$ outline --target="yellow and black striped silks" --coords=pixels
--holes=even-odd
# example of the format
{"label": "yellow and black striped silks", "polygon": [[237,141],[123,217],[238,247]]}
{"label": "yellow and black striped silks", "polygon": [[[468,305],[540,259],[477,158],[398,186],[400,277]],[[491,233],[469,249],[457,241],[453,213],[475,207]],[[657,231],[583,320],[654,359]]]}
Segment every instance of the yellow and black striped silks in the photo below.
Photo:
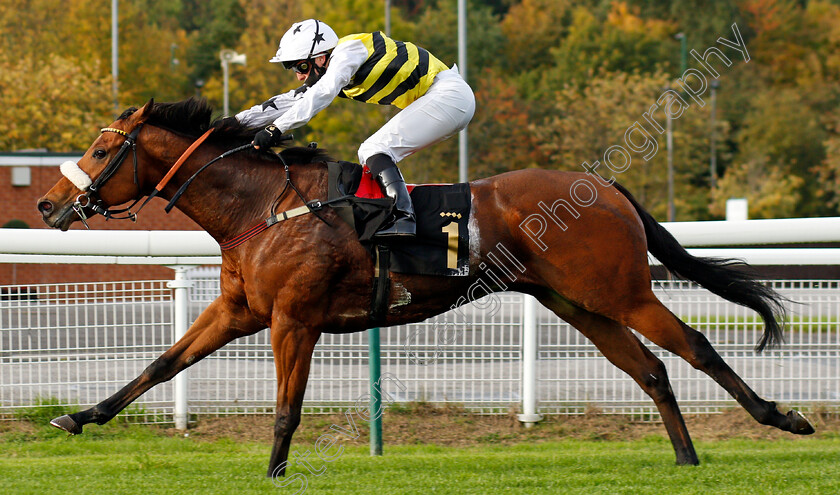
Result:
{"label": "yellow and black striped silks", "polygon": [[368,50],[368,57],[356,73],[351,81],[342,91],[341,96],[365,102],[387,105],[392,104],[402,109],[425,93],[431,85],[436,74],[449,68],[427,51],[409,42],[394,41],[380,32],[347,35],[339,40],[339,44],[352,40],[360,40]]}

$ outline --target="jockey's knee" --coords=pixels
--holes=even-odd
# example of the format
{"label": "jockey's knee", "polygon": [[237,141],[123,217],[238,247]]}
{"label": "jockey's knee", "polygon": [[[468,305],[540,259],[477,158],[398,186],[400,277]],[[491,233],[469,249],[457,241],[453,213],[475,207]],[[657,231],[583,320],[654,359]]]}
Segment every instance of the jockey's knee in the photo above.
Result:
{"label": "jockey's knee", "polygon": [[389,158],[395,163],[399,161],[391,150],[385,145],[383,143],[379,143],[372,140],[369,140],[362,143],[358,151],[359,163],[366,164],[370,167],[370,160],[377,155],[384,155]]}
{"label": "jockey's knee", "polygon": [[388,169],[396,167],[396,163],[392,157],[386,154],[379,153],[368,158],[365,163],[368,167],[372,175],[376,178],[382,172]]}

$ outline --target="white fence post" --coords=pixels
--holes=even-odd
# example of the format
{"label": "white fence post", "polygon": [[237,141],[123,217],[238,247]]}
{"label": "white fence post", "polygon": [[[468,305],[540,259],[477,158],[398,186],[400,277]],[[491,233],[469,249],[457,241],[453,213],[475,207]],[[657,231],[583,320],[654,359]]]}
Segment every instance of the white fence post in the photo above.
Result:
{"label": "white fence post", "polygon": [[536,316],[537,308],[537,300],[532,296],[523,294],[523,312],[522,355],[522,414],[517,415],[519,420],[526,428],[530,428],[537,422],[543,419],[542,415],[537,413],[537,340],[538,336]]}
{"label": "white fence post", "polygon": [[[175,279],[166,285],[174,290],[173,336],[175,342],[183,337],[188,327],[188,304],[189,298],[188,289],[193,286],[193,282],[186,279],[186,272],[192,267],[185,265],[168,266],[175,271]],[[174,420],[176,429],[186,430],[188,423],[188,383],[186,369],[174,377]]]}

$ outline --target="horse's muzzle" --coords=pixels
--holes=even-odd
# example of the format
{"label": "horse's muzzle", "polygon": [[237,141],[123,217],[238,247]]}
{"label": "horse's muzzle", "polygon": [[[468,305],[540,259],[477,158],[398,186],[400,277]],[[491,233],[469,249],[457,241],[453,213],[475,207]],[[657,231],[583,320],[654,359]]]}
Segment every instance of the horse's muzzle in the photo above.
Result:
{"label": "horse's muzzle", "polygon": [[67,205],[62,208],[56,208],[53,202],[46,198],[42,198],[37,202],[37,207],[42,216],[43,221],[50,227],[60,229],[63,231],[67,231],[74,220],[73,211],[71,205]]}

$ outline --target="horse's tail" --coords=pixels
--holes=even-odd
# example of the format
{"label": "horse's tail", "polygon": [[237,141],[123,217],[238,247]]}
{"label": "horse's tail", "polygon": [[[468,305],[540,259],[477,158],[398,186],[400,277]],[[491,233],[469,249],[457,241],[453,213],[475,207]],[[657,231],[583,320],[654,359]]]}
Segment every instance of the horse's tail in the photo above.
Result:
{"label": "horse's tail", "polygon": [[675,238],[644,209],[624,187],[616,183],[612,185],[632,203],[643,223],[648,245],[648,250],[670,271],[681,278],[696,282],[711,292],[727,300],[752,309],[761,315],[765,323],[765,330],[755,350],[760,353],[765,347],[773,347],[783,342],[784,338],[779,321],[785,322],[786,312],[783,303],[786,299],[769,287],[758,282],[755,276],[742,270],[749,265],[741,260],[691,256],[678,242]]}

